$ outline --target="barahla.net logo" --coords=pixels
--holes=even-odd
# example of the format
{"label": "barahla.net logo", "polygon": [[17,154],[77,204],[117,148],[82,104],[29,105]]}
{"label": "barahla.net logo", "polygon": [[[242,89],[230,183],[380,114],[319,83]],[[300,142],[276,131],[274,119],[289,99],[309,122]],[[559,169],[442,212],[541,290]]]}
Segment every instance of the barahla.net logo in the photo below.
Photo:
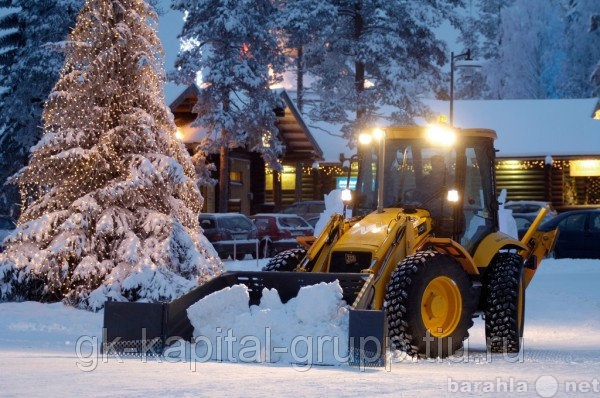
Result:
{"label": "barahla.net logo", "polygon": [[569,395],[575,395],[590,394],[597,395],[600,391],[600,381],[597,377],[590,381],[585,380],[573,381],[559,381],[556,377],[549,375],[541,375],[532,383],[512,377],[505,378],[497,377],[492,380],[456,380],[451,378],[447,378],[447,393],[463,394],[467,393],[474,394],[527,394],[530,396],[534,393],[543,398],[551,398],[555,396],[559,393]]}
{"label": "barahla.net logo", "polygon": [[498,377],[495,380],[479,381],[468,380],[458,381],[451,378],[447,378],[447,391],[450,393],[525,393],[529,391],[529,387],[527,381],[517,380],[511,377],[506,380]]}

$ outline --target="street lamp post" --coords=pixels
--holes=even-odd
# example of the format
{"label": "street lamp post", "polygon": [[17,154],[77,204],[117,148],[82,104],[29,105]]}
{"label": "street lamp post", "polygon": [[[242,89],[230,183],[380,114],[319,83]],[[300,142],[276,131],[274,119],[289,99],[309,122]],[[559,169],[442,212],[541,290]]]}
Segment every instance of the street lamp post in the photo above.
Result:
{"label": "street lamp post", "polygon": [[460,54],[454,55],[454,52],[451,52],[450,76],[450,101],[449,122],[450,126],[453,126],[454,102],[454,79],[455,59],[459,59],[464,57],[464,60],[468,61],[472,61],[470,49],[465,52]]}

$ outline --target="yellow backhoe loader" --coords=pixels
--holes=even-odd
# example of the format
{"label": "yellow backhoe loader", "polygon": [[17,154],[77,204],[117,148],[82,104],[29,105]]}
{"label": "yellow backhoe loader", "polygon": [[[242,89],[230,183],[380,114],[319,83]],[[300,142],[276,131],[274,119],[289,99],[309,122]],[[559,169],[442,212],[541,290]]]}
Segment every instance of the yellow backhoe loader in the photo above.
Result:
{"label": "yellow backhoe loader", "polygon": [[552,249],[557,231],[536,232],[545,214],[541,212],[521,242],[499,231],[497,192],[495,187],[494,148],[495,131],[485,129],[453,129],[442,126],[423,127],[391,127],[373,134],[373,140],[362,139],[371,146],[359,148],[357,189],[348,204],[357,216],[347,219],[340,215],[334,215],[322,232],[310,245],[307,251],[299,249],[281,253],[269,262],[264,270],[363,273],[374,275],[369,308],[385,310],[389,336],[394,346],[412,355],[444,357],[453,353],[461,347],[475,316],[484,314],[489,349],[493,352],[518,352],[523,329],[525,290],[543,257]]}
{"label": "yellow backhoe loader", "polygon": [[[352,309],[350,316],[350,363],[381,366],[384,361],[386,342],[412,356],[445,357],[460,349],[476,316],[484,315],[488,348],[493,352],[519,352],[523,330],[525,290],[543,258],[553,247],[558,231],[540,232],[536,230],[545,214],[541,212],[522,239],[518,240],[499,231],[498,208],[494,161],[496,132],[486,129],[456,129],[440,126],[402,126],[376,130],[370,142],[365,135],[358,151],[358,172],[356,189],[346,198],[347,214],[334,214],[318,237],[303,242],[308,249],[291,249],[273,257],[262,272],[226,273],[171,303],[107,303],[105,310],[106,341],[119,341],[118,349],[139,352],[140,330],[145,326],[145,339],[152,339],[160,351],[171,336],[191,337],[191,327],[185,315],[186,308],[209,293],[237,283],[244,283],[251,288],[253,302],[259,301],[262,287],[278,288],[284,301],[295,296],[301,286],[338,279],[344,291],[344,297]],[[361,343],[368,340],[379,342],[370,346]]]}

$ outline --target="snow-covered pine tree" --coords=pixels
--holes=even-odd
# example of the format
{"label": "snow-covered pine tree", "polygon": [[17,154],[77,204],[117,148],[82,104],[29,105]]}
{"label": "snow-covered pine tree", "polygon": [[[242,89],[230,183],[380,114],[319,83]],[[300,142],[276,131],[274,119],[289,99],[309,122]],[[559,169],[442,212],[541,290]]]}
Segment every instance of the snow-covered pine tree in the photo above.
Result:
{"label": "snow-covered pine tree", "polygon": [[568,98],[586,98],[598,93],[597,88],[591,78],[600,58],[600,47],[598,43],[600,39],[600,29],[591,29],[594,15],[600,14],[600,0],[563,0],[566,4],[563,19],[565,25],[563,29],[566,35],[563,45],[566,53],[562,63],[564,67],[561,72],[559,97]]}
{"label": "snow-covered pine tree", "polygon": [[180,37],[182,45],[175,64],[176,70],[172,76],[175,81],[185,84],[194,84],[201,73],[200,95],[194,111],[198,116],[193,124],[204,127],[206,135],[201,147],[209,153],[220,153],[219,180],[219,212],[227,211],[229,195],[228,149],[242,146],[261,154],[267,165],[278,169],[277,157],[282,149],[276,133],[274,110],[281,105],[277,94],[271,89],[272,85],[280,81],[285,64],[285,59],[274,27],[276,8],[271,0],[172,0],[172,8],[184,12],[186,16]]}
{"label": "snow-covered pine tree", "polygon": [[0,89],[0,213],[18,215],[19,196],[17,186],[13,184],[3,185],[9,178],[26,164],[30,148],[42,137],[41,118],[44,102],[58,78],[60,69],[65,61],[63,55],[50,44],[64,41],[75,21],[76,16],[84,0],[0,0],[0,9],[7,9],[8,13],[0,18],[0,45],[0,78],[2,89]]}
{"label": "snow-covered pine tree", "polygon": [[199,231],[197,216],[202,204],[202,198],[195,183],[193,166],[184,146],[175,139],[175,125],[163,98],[164,72],[162,68],[162,47],[155,30],[156,13],[144,0],[87,0],[65,47],[66,59],[59,78],[43,109],[44,136],[33,148],[31,162],[17,176],[22,196],[27,198],[17,229],[8,239],[8,249],[0,256],[0,294],[2,300],[65,301],[75,306],[96,310],[102,307],[107,299],[152,301],[173,299],[221,271],[222,266]]}
{"label": "snow-covered pine tree", "polygon": [[478,0],[481,8],[479,20],[480,31],[485,38],[482,48],[485,57],[488,61],[482,70],[488,85],[487,98],[577,98],[588,97],[594,94],[594,82],[590,79],[600,56],[600,49],[596,44],[600,36],[600,31],[590,32],[590,18],[600,11],[600,3],[596,0]]}
{"label": "snow-covered pine tree", "polygon": [[533,99],[560,98],[559,89],[562,79],[569,79],[561,73],[565,60],[563,43],[565,42],[564,25],[562,21],[561,0],[548,0],[543,2],[526,0],[515,0],[511,7],[503,9],[501,13],[500,40],[497,57],[492,60],[485,66],[484,71],[493,98],[510,99]]}
{"label": "snow-covered pine tree", "polygon": [[[482,65],[481,74],[485,80],[483,98],[497,98],[499,89],[497,85],[503,84],[500,76],[497,80],[494,76],[498,71],[494,70],[495,66],[494,60],[498,58],[498,53],[501,42],[502,11],[512,5],[515,0],[474,0],[473,6],[476,10],[475,25],[472,33],[478,43],[478,47],[473,47],[472,51],[478,59],[483,60]],[[460,36],[458,40],[468,45]],[[497,84],[491,88],[490,84]]]}
{"label": "snow-covered pine tree", "polygon": [[[328,29],[333,27],[323,21],[329,21],[336,16],[336,10],[331,2],[308,0],[283,0],[278,2],[277,25],[281,28],[280,32],[290,56],[290,65],[288,69],[295,70],[296,78],[296,105],[301,113],[303,112],[304,98],[304,81],[307,68],[311,63],[312,59],[304,57],[305,47],[317,45],[321,46],[320,36],[331,35]],[[309,54],[315,52],[309,50]]]}
{"label": "snow-covered pine tree", "polygon": [[495,59],[498,54],[498,50],[501,43],[501,38],[500,31],[502,24],[502,11],[512,6],[515,0],[476,0],[476,6],[478,10],[478,15],[477,30],[482,36],[482,42],[481,46],[483,59]]}
{"label": "snow-covered pine tree", "polygon": [[[593,85],[594,95],[600,95],[600,59],[599,59],[593,71],[591,76],[591,80]],[[600,33],[600,13],[594,13],[590,18],[590,33]]]}
{"label": "snow-covered pine tree", "polygon": [[318,59],[318,65],[309,69],[315,77],[315,83],[311,85],[321,100],[309,113],[319,120],[345,124],[342,130],[347,139],[354,140],[356,132],[380,122],[382,108],[392,109],[391,122],[400,124],[413,123],[413,117],[427,115],[427,109],[420,99],[438,89],[443,80],[440,69],[447,59],[445,43],[436,38],[434,29],[446,21],[455,22],[457,7],[463,7],[463,0],[433,0],[425,2],[417,0],[398,2],[382,0],[328,0],[336,9],[335,17],[322,23],[331,25],[330,34],[321,38],[321,45],[311,47],[312,53],[305,52],[305,56]]}
{"label": "snow-covered pine tree", "polygon": [[[457,42],[461,44],[463,49],[470,49],[471,57],[479,63],[482,63],[484,54],[482,50],[481,43],[480,21],[479,17],[480,13],[478,0],[467,0],[465,16],[458,21],[459,31]],[[469,67],[467,68],[455,68],[455,74],[454,99],[482,99],[486,90],[486,79],[480,68]],[[449,90],[443,93],[448,95],[440,96],[445,99],[449,99]]]}

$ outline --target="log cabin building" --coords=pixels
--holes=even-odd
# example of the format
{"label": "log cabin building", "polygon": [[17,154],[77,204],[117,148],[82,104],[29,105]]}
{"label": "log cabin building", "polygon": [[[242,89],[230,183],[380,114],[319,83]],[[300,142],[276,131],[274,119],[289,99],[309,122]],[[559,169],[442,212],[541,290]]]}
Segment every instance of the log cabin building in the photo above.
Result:
{"label": "log cabin building", "polygon": [[[455,101],[455,122],[456,126],[483,127],[494,129],[498,136],[496,143],[497,152],[496,159],[497,185],[499,190],[506,188],[508,200],[534,200],[551,202],[558,211],[563,211],[580,208],[589,208],[600,207],[600,120],[596,119],[597,98],[581,99]],[[448,104],[438,103],[434,107],[441,111]]]}
{"label": "log cabin building", "polygon": [[[229,151],[230,181],[230,194],[228,211],[240,212],[248,215],[263,211],[277,211],[287,204],[303,200],[323,199],[323,195],[335,188],[329,177],[333,170],[341,170],[336,164],[330,165],[324,163],[325,159],[321,147],[305,123],[300,113],[285,90],[280,90],[280,96],[284,105],[283,109],[275,109],[279,137],[286,148],[280,160],[283,169],[280,173],[267,168],[259,154],[242,147]],[[198,97],[199,89],[196,85],[190,85],[171,103],[170,107],[181,138],[192,154],[195,149],[195,144],[201,140],[202,129],[191,125],[196,118],[193,109]],[[218,212],[218,186],[201,187],[205,201],[203,212]],[[218,155],[211,155],[207,160],[218,168],[220,159]],[[217,178],[219,172],[213,172],[213,178]]]}
{"label": "log cabin building", "polygon": [[[508,100],[454,101],[454,120],[457,127],[482,127],[494,129],[498,135],[496,146],[498,150],[496,163],[498,192],[505,187],[508,200],[535,200],[551,202],[559,211],[577,208],[600,207],[600,120],[596,120],[596,99],[575,99],[571,100]],[[284,169],[280,174],[266,167],[260,156],[241,147],[230,151],[230,195],[228,211],[241,212],[248,215],[263,211],[279,211],[284,205],[303,200],[320,200],[333,189],[344,186],[348,175],[348,164],[340,160],[340,152],[347,158],[352,154],[345,141],[331,132],[337,127],[314,122],[299,112],[291,94],[281,89],[280,94],[285,107],[275,110],[280,137],[286,149],[280,161]],[[198,88],[194,84],[183,91],[170,105],[184,142],[192,152],[202,133],[200,128],[191,126],[196,117],[192,110],[198,96]],[[203,212],[217,212],[218,186],[202,187],[205,202]],[[427,101],[428,105],[438,114],[448,113],[448,101]],[[208,160],[219,168],[219,155],[213,155]]]}

